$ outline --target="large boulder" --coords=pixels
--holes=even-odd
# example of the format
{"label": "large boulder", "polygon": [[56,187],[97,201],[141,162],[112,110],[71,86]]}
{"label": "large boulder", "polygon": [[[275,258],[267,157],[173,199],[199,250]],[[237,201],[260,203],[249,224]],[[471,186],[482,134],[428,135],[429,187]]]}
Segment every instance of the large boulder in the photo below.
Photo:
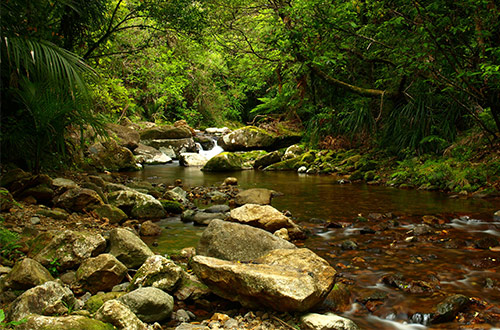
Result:
{"label": "large boulder", "polygon": [[147,325],[142,322],[126,305],[121,302],[117,300],[113,299],[108,301],[103,304],[95,314],[95,319],[111,324],[119,330],[147,330]]}
{"label": "large boulder", "polygon": [[170,139],[177,139],[190,138],[192,137],[192,133],[188,127],[161,126],[163,127],[155,127],[147,129],[140,131],[140,137],[142,141],[147,140]]}
{"label": "large boulder", "polygon": [[202,171],[214,172],[235,171],[243,169],[243,162],[242,158],[238,155],[234,153],[227,152],[223,152],[213,157],[202,167]]}
{"label": "large boulder", "polygon": [[219,220],[213,220],[204,231],[197,247],[197,254],[199,255],[234,261],[249,261],[260,257],[276,249],[296,249],[295,245],[276,236],[264,230],[246,225]]}
{"label": "large boulder", "polygon": [[141,144],[133,151],[136,156],[136,160],[140,163],[144,163],[150,165],[172,163],[172,158],[166,155],[159,150],[153,147],[144,145],[145,144]]}
{"label": "large boulder", "polygon": [[168,200],[172,200],[184,204],[184,205],[188,203],[187,194],[186,190],[185,192],[181,187],[176,187],[170,190],[169,190],[165,193],[163,197]]}
{"label": "large boulder", "polygon": [[332,313],[320,314],[314,313],[310,313],[301,317],[301,321],[306,330],[328,330],[332,329],[339,330],[359,330],[359,328],[352,320],[336,315]]}
{"label": "large boulder", "polygon": [[255,169],[259,169],[264,168],[270,165],[281,161],[282,153],[279,151],[273,151],[256,159],[254,163],[254,167]]}
{"label": "large boulder", "polygon": [[128,268],[135,268],[140,266],[150,257],[154,255],[154,254],[144,242],[137,236],[129,230],[120,228],[115,228],[110,233],[110,249],[109,253],[115,256],[119,260]]}
{"label": "large boulder", "polygon": [[106,126],[109,135],[116,138],[118,144],[131,150],[132,151],[138,147],[139,142],[140,138],[140,134],[135,129],[122,125],[112,123],[108,123]]}
{"label": "large boulder", "polygon": [[109,204],[105,204],[98,207],[94,210],[97,215],[102,219],[108,219],[110,223],[115,224],[121,223],[121,222],[125,221],[128,217],[121,209],[115,206]]}
{"label": "large boulder", "polygon": [[171,292],[179,285],[183,275],[183,270],[171,260],[161,256],[155,255],[148,258],[137,271],[130,284],[130,288],[133,289],[141,287],[154,287],[163,290],[167,292]]}
{"label": "large boulder", "polygon": [[239,192],[236,196],[235,201],[237,205],[252,204],[268,205],[271,204],[272,197],[277,194],[275,191],[263,188],[253,188]]}
{"label": "large boulder", "polygon": [[83,330],[114,330],[115,328],[110,324],[106,323],[87,317],[79,315],[57,316],[52,316],[32,315],[27,317],[26,321],[15,327],[16,330],[42,330],[53,329],[55,330],[60,329]]}
{"label": "large boulder", "polygon": [[163,139],[145,140],[141,142],[144,144],[153,147],[159,150],[167,155],[167,156],[172,157],[179,158],[181,153],[192,152],[196,152],[197,150],[196,145],[193,138],[191,136],[190,138],[172,139]]}
{"label": "large boulder", "polygon": [[61,195],[55,198],[54,201],[55,206],[71,211],[82,212],[80,211],[94,209],[104,204],[102,199],[96,191],[90,189],[82,188],[75,188],[68,190]]}
{"label": "large boulder", "polygon": [[135,157],[129,149],[119,146],[115,140],[104,141],[96,143],[89,147],[88,151],[90,160],[90,165],[101,171],[119,171],[136,170],[138,169],[136,164]]}
{"label": "large boulder", "polygon": [[116,285],[122,281],[127,271],[127,267],[114,256],[110,254],[102,254],[94,258],[90,258],[86,260],[81,264],[76,273],[76,278],[84,290],[88,291],[94,294],[100,291],[109,291]]}
{"label": "large boulder", "polygon": [[201,167],[205,165],[208,161],[208,158],[200,154],[196,153],[181,153],[179,159],[179,163],[181,166],[190,167]]}
{"label": "large boulder", "polygon": [[336,273],[334,269],[324,260],[308,249],[277,249],[260,258],[253,260],[249,263],[243,263],[232,261],[227,261],[198,255],[193,258],[192,266],[195,273],[214,293],[226,299],[239,302],[244,306],[250,308],[260,308],[265,307],[283,312],[300,311],[306,311],[321,303],[333,287]]}
{"label": "large boulder", "polygon": [[148,323],[160,322],[168,318],[172,314],[174,303],[173,297],[167,293],[155,287],[143,287],[130,292],[119,298],[118,300],[128,307],[141,321]]}
{"label": "large boulder", "polygon": [[160,202],[151,195],[142,193],[131,189],[132,190],[121,190],[113,192],[108,195],[108,200],[110,204],[120,208],[129,216],[141,219],[158,219],[166,216],[166,212]]}
{"label": "large boulder", "polygon": [[8,317],[9,321],[18,321],[26,317],[31,314],[37,314],[49,316],[52,315],[61,315],[68,311],[68,306],[73,306],[75,302],[75,298],[71,290],[62,286],[58,281],[50,281],[30,289],[26,291],[13,302]]}
{"label": "large boulder", "polygon": [[31,288],[42,284],[49,281],[53,281],[54,279],[48,270],[44,267],[38,262],[29,258],[25,258],[20,261],[16,263],[12,269],[7,275],[4,281],[5,287],[15,290],[26,290]]}
{"label": "large boulder", "polygon": [[50,242],[45,246],[35,255],[34,259],[45,266],[51,265],[56,266],[59,271],[74,268],[85,260],[91,257],[96,256],[104,251],[106,247],[106,241],[102,236],[98,234],[67,230],[54,236]]}
{"label": "large boulder", "polygon": [[226,135],[219,139],[218,143],[224,150],[231,151],[243,151],[260,149],[269,150],[274,150],[285,147],[286,147],[301,140],[301,135],[283,135],[279,136],[272,134],[254,126],[248,126],[236,130]]}
{"label": "large boulder", "polygon": [[290,219],[281,213],[281,212],[269,205],[246,204],[230,211],[230,216],[233,220],[243,224],[247,224],[256,227],[261,228],[270,232],[274,232],[282,228],[286,228],[291,238],[301,238],[303,234],[302,230]]}
{"label": "large boulder", "polygon": [[216,219],[223,220],[224,220],[229,217],[229,213],[220,213],[222,212],[217,213],[202,211],[198,211],[200,212],[195,212],[193,216],[189,219],[191,220],[195,223],[199,225],[207,225]]}

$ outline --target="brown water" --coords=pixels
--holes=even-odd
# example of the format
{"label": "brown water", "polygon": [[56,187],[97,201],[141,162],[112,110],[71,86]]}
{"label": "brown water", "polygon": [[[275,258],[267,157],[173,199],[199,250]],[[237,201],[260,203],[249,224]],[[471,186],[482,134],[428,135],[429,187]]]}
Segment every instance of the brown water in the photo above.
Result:
{"label": "brown water", "polygon": [[[338,301],[327,300],[326,309],[343,314],[353,319],[364,329],[423,329],[435,305],[451,294],[465,294],[473,302],[465,313],[459,314],[459,320],[431,328],[457,329],[461,328],[486,329],[500,326],[500,253],[496,248],[488,249],[488,238],[500,239],[500,221],[493,220],[493,213],[500,209],[500,199],[491,200],[454,198],[442,193],[411,190],[403,190],[382,186],[370,186],[362,184],[339,184],[333,176],[299,175],[293,172],[274,172],[246,171],[229,173],[205,173],[196,168],[185,168],[173,165],[146,167],[143,171],[130,175],[152,182],[171,184],[177,178],[181,178],[186,186],[219,186],[228,175],[237,177],[240,188],[260,187],[276,190],[284,195],[273,199],[273,206],[281,210],[289,210],[296,221],[312,233],[304,244],[329,261],[339,273],[338,290],[344,293],[345,299]],[[161,221],[167,228],[158,240],[157,252],[172,253],[184,247],[196,245],[203,228],[185,224],[174,218]],[[423,223],[423,215],[432,215],[437,218],[425,218],[432,228],[429,233],[414,236],[415,225]],[[399,280],[382,282],[382,277],[396,274],[403,277]],[[487,246],[476,247],[482,239]],[[350,247],[353,243],[357,245],[354,249]]]}

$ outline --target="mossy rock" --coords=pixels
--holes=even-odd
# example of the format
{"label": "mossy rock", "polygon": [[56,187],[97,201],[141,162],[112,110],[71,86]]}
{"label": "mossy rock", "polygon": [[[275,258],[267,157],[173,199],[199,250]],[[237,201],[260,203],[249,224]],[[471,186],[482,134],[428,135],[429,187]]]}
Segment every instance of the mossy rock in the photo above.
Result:
{"label": "mossy rock", "polygon": [[350,156],[344,159],[340,164],[343,165],[354,165],[359,161],[361,160],[362,156],[358,154],[352,156]]}
{"label": "mossy rock", "polygon": [[[304,163],[310,164],[314,162],[315,162],[316,158],[316,153],[313,151],[309,151],[307,152],[301,156],[299,156],[301,162],[306,162]],[[296,158],[291,158],[294,159]]]}
{"label": "mossy rock", "polygon": [[263,156],[264,156],[269,153],[268,152],[264,150],[251,150],[253,151],[241,152],[237,152],[237,156],[238,155],[242,158],[243,162],[255,161],[256,160]]}
{"label": "mossy rock", "polygon": [[377,166],[377,162],[364,158],[362,158],[354,164],[355,169],[359,170],[364,172],[369,171],[375,170]]}
{"label": "mossy rock", "polygon": [[276,163],[273,164],[264,168],[264,171],[278,171],[295,170],[298,168],[297,165],[302,157],[298,157],[286,160]]}
{"label": "mossy rock", "polygon": [[126,294],[126,292],[109,292],[107,293],[99,293],[89,298],[85,303],[83,308],[87,310],[91,313],[95,313],[105,302],[109,300],[116,299]]}
{"label": "mossy rock", "polygon": [[374,171],[367,171],[364,175],[364,180],[368,182],[368,181],[372,181],[374,180],[376,176],[376,172]]}
{"label": "mossy rock", "polygon": [[181,214],[184,210],[184,208],[182,204],[176,201],[161,199],[163,200],[159,200],[161,203],[164,209],[169,213],[177,214]]}
{"label": "mossy rock", "polygon": [[235,171],[243,169],[243,159],[237,154],[228,152],[224,152],[211,158],[205,165],[201,170],[203,171],[216,172]]}
{"label": "mossy rock", "polygon": [[116,329],[113,325],[94,319],[80,315],[58,316],[43,316],[34,314],[26,318],[26,322],[15,327],[15,329],[24,330],[53,330],[57,329],[78,330],[111,330]]}
{"label": "mossy rock", "polygon": [[262,149],[267,150],[275,150],[289,146],[300,141],[302,137],[296,133],[286,132],[285,134],[279,135],[265,131],[266,130],[253,126],[246,126],[223,136],[218,143],[224,150],[233,151],[238,151]]}

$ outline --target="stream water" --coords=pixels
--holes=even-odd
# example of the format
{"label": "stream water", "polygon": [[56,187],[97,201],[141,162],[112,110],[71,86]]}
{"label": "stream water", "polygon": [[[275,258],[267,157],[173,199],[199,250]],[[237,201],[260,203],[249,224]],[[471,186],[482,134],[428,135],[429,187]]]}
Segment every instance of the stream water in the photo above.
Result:
{"label": "stream water", "polygon": [[[272,205],[279,210],[289,210],[295,220],[312,234],[302,243],[329,261],[339,273],[337,289],[345,299],[338,301],[327,299],[327,307],[354,320],[364,329],[456,329],[459,323],[463,328],[488,329],[500,326],[500,251],[494,246],[500,237],[500,220],[493,217],[494,212],[500,209],[500,199],[477,199],[453,198],[443,193],[412,190],[403,190],[382,186],[370,186],[363,184],[339,184],[334,176],[300,175],[294,172],[277,172],[245,171],[229,173],[207,173],[195,168],[184,168],[175,164],[145,167],[143,171],[127,174],[153,183],[172,184],[175,179],[181,178],[185,186],[219,186],[228,175],[237,177],[240,190],[255,187],[268,188],[284,194],[273,199]],[[203,228],[183,223],[177,218],[168,218],[160,223],[165,229],[155,249],[161,253],[175,252],[184,247],[196,245]],[[472,299],[472,304],[457,322],[431,327],[427,325],[430,314],[443,299],[453,294],[463,294]],[[419,228],[423,222],[430,224],[431,230]]]}

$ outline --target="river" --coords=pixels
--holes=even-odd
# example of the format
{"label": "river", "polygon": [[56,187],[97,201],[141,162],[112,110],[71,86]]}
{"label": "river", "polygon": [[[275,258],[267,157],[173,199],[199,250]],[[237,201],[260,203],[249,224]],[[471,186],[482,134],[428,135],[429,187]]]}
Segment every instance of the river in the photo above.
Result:
{"label": "river", "polygon": [[[364,329],[425,329],[431,312],[440,301],[453,294],[463,294],[473,299],[467,313],[457,322],[435,326],[429,329],[456,329],[457,324],[481,323],[486,327],[471,327],[475,329],[487,329],[500,324],[500,254],[496,248],[490,249],[488,244],[500,238],[500,220],[493,220],[493,213],[500,209],[500,199],[451,198],[445,193],[397,189],[389,187],[360,184],[339,184],[334,176],[300,175],[294,172],[276,172],[246,171],[227,173],[207,173],[195,168],[186,168],[171,164],[146,167],[140,172],[126,174],[153,183],[172,184],[175,179],[181,179],[186,187],[220,185],[227,176],[236,176],[240,190],[255,187],[272,189],[284,194],[273,199],[272,205],[277,209],[290,211],[294,219],[311,233],[308,239],[300,243],[324,257],[339,273],[337,289],[346,297],[341,301],[327,301],[329,309],[353,319]],[[178,218],[169,218],[160,222],[166,229],[157,242],[156,252],[171,253],[187,246],[195,246],[204,228],[182,223]],[[423,222],[432,226],[421,228]]]}

